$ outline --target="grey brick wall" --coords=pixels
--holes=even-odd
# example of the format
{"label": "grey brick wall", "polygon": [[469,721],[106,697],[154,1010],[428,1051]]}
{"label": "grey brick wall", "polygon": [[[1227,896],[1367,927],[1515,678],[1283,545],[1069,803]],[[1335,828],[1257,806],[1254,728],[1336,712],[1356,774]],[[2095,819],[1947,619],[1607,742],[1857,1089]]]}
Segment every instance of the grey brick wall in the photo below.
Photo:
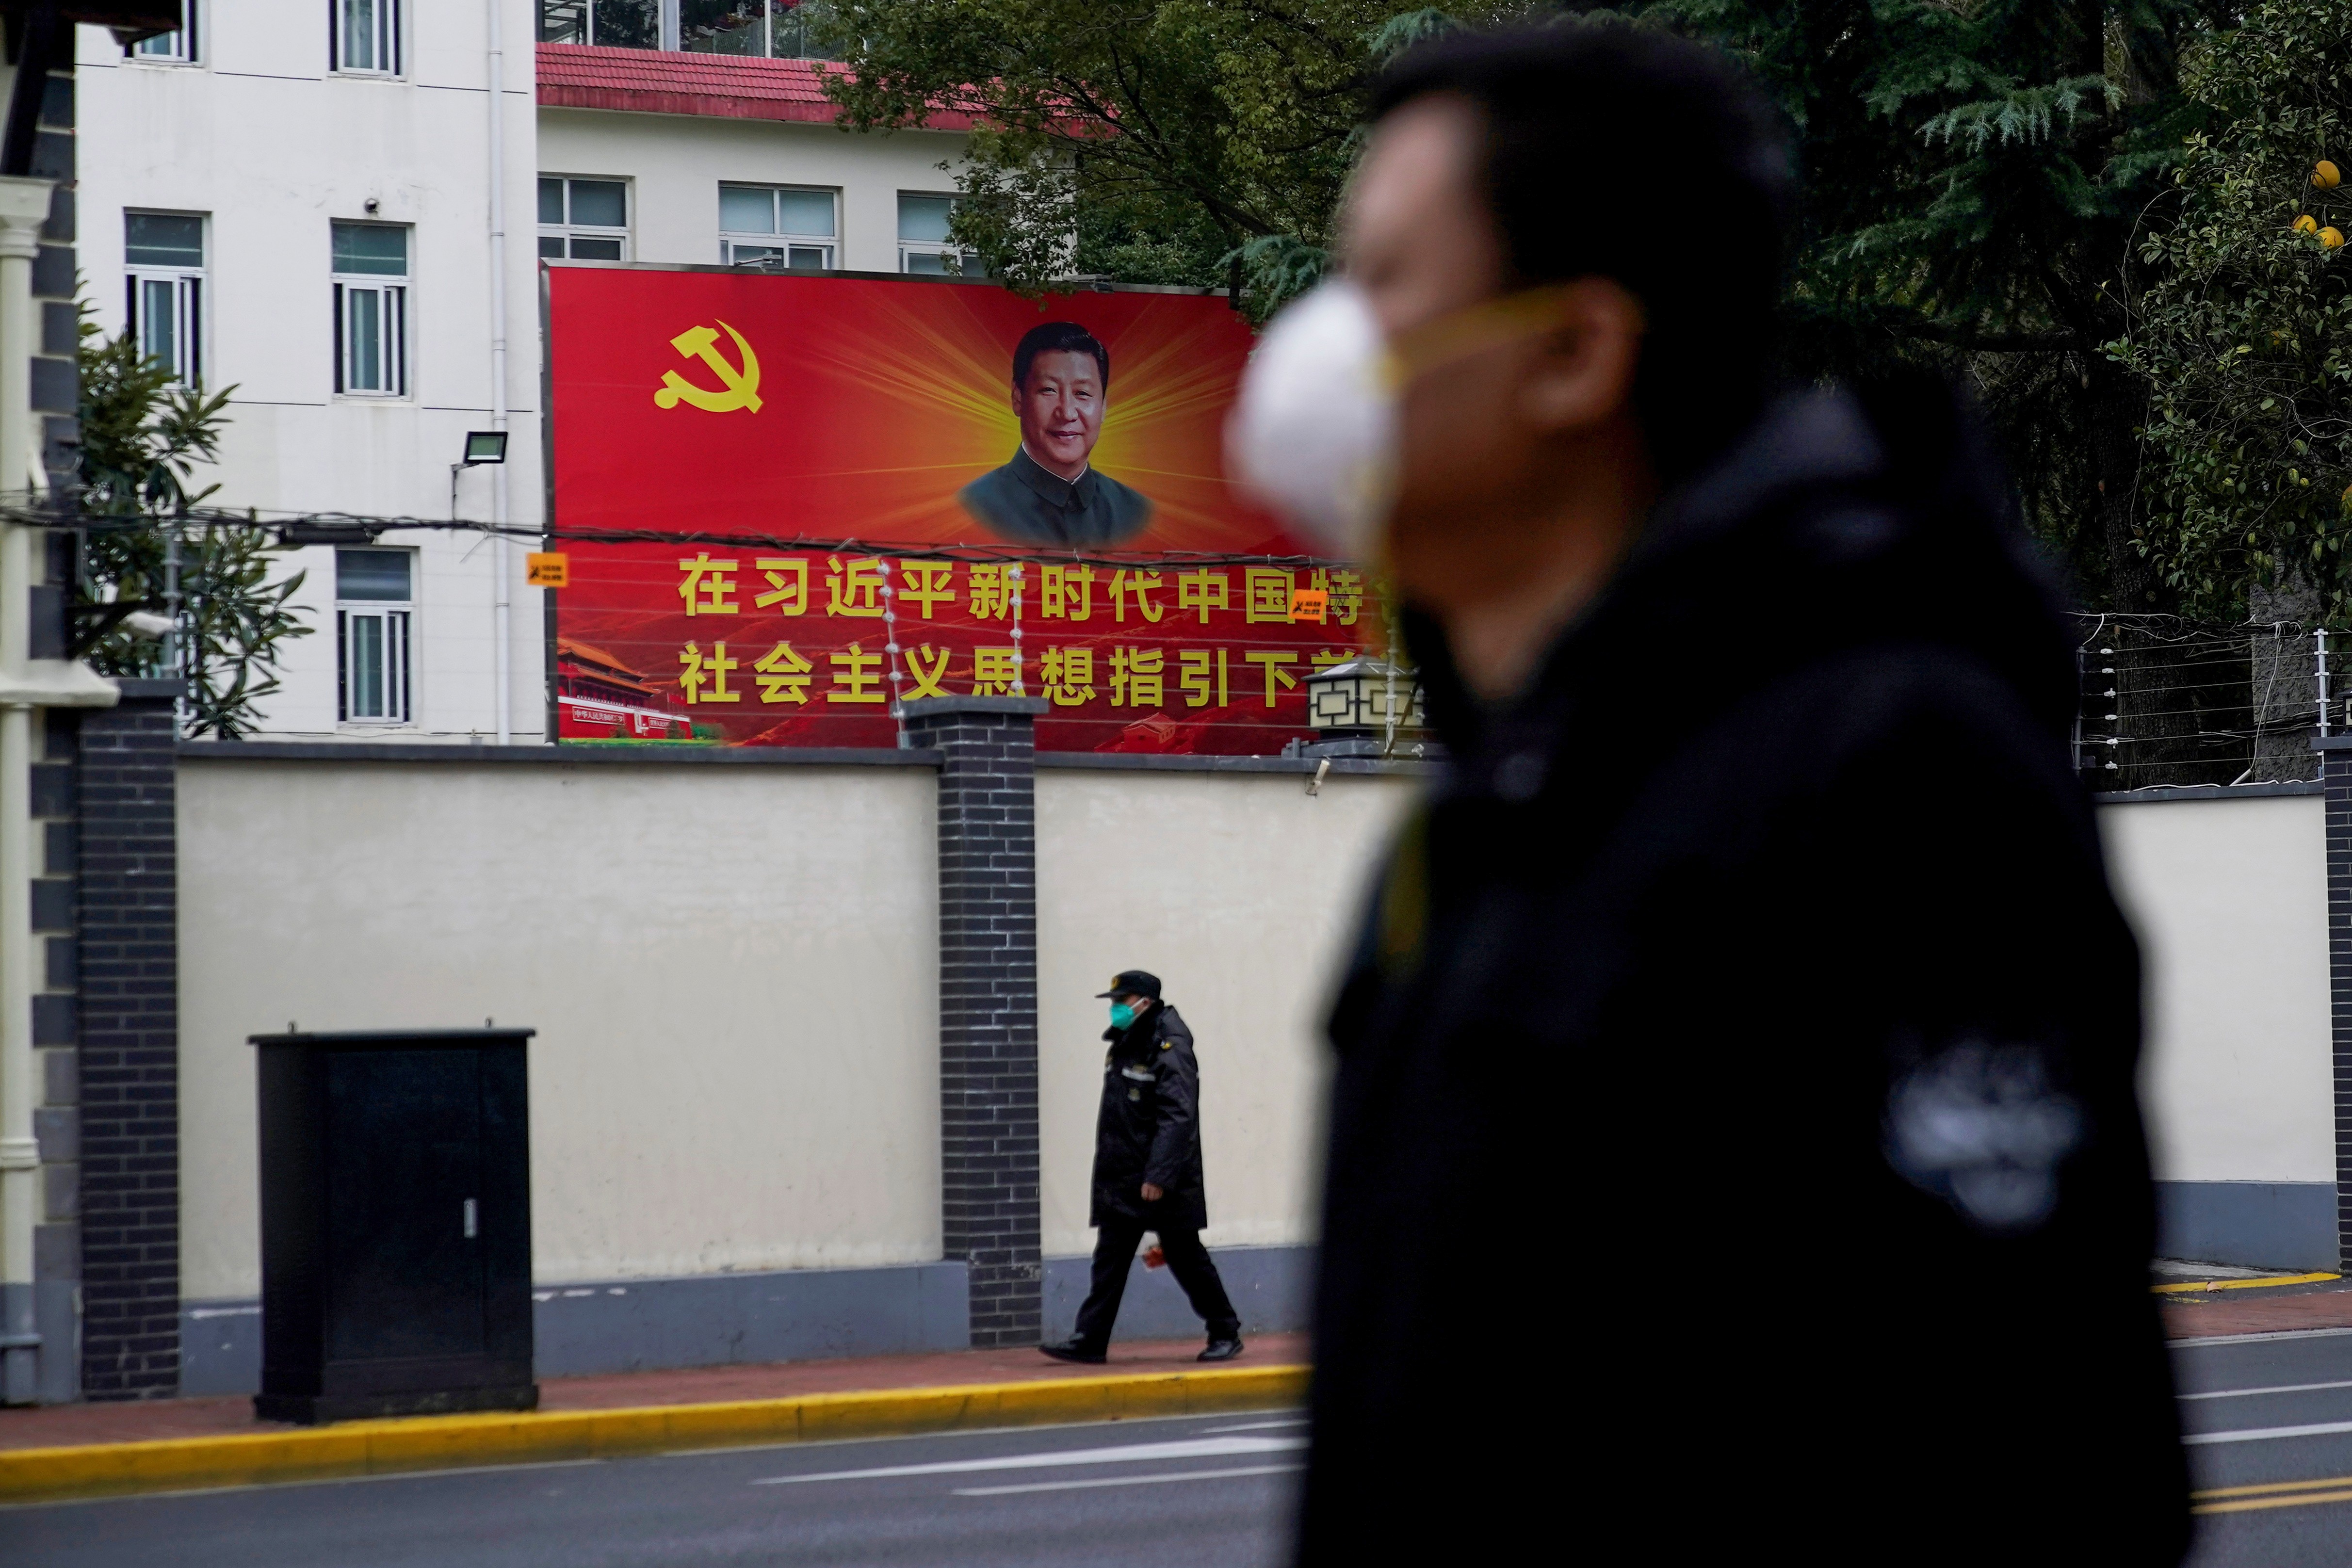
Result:
{"label": "grey brick wall", "polygon": [[78,759],[79,935],[77,949],[83,1394],[93,1400],[168,1397],[177,1393],[180,1375],[175,786],[173,682],[127,680],[120,707],[89,712],[81,720]]}
{"label": "grey brick wall", "polygon": [[938,789],[942,1207],[945,1256],[969,1268],[971,1343],[978,1347],[1036,1343],[1041,1334],[1042,1268],[1039,1200],[1034,721],[1046,706],[1040,698],[949,697],[908,704],[904,709],[910,745],[942,753]]}

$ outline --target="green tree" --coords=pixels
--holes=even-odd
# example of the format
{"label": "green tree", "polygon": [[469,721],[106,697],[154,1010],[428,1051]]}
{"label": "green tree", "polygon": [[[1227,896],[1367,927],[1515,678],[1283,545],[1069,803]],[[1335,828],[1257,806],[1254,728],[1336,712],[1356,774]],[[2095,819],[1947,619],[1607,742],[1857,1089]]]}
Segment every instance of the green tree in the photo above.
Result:
{"label": "green tree", "polygon": [[[923,125],[940,109],[977,114],[954,230],[992,273],[1026,290],[1083,274],[1125,281],[1228,286],[1256,319],[1319,276],[1334,210],[1354,157],[1370,83],[1381,64],[1402,46],[1452,23],[1447,14],[1380,0],[845,0],[833,13],[834,43],[852,71],[826,79],[845,127],[870,130]],[[1455,8],[1465,19],[1493,19],[1525,7],[1477,0]]]}
{"label": "green tree", "polygon": [[2184,0],[1657,0],[1643,16],[1719,41],[1750,60],[1798,130],[1802,183],[1800,242],[1792,278],[1790,343],[1801,371],[1866,377],[1897,364],[1933,364],[1971,376],[2009,442],[2032,525],[2070,565],[2085,594],[2127,611],[2173,608],[2163,580],[2146,551],[2136,506],[2146,381],[2102,350],[2126,325],[2123,283],[2133,238],[2201,114],[2179,83],[2183,60],[2208,35],[2207,5]]}
{"label": "green tree", "polygon": [[2134,311],[2114,349],[2116,360],[2149,382],[2143,534],[2152,563],[2187,612],[2210,618],[2352,622],[2344,543],[2352,528],[2352,267],[2314,230],[2352,231],[2352,200],[2314,183],[2322,159],[2352,167],[2352,10],[2337,0],[2263,0],[2194,64],[2189,89],[2209,110],[2210,130],[2190,138],[2169,199],[2171,215],[2144,233]]}
{"label": "green tree", "polygon": [[181,611],[178,625],[182,664],[190,679],[190,733],[234,739],[252,729],[260,700],[278,689],[277,664],[283,644],[311,632],[289,601],[304,574],[271,575],[282,553],[258,525],[218,519],[196,509],[218,486],[189,489],[198,466],[215,462],[231,387],[214,393],[176,383],[167,367],[142,354],[128,334],[108,339],[85,317],[79,325],[80,509],[86,522],[72,608],[72,652],[110,675],[161,674],[162,645],[126,624],[131,615],[167,613],[169,569],[176,555]]}

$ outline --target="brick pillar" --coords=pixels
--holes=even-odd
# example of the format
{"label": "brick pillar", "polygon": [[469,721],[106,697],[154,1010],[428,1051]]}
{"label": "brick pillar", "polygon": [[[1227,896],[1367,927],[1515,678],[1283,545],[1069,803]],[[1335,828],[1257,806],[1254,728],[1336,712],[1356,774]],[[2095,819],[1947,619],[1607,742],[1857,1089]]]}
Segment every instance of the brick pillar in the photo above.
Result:
{"label": "brick pillar", "polygon": [[93,1401],[168,1397],[178,1393],[180,1372],[179,1124],[177,1086],[176,827],[173,699],[179,682],[125,679],[120,706],[82,716],[79,748],[79,1017],[83,1394]]}
{"label": "brick pillar", "polygon": [[1034,1343],[1040,1339],[1042,1281],[1039,1168],[1034,771],[1035,716],[1046,710],[1043,698],[946,696],[904,705],[910,744],[940,751],[938,816],[943,1244],[947,1260],[965,1261],[969,1271],[971,1343],[976,1347]]}
{"label": "brick pillar", "polygon": [[41,715],[39,758],[33,763],[30,793],[36,872],[31,885],[31,926],[42,957],[30,1002],[39,1099],[33,1114],[40,1176],[38,1221],[34,1229],[35,1325],[42,1339],[35,1398],[43,1404],[62,1403],[78,1398],[80,1355],[79,1331],[79,1099],[76,1002],[76,843],[78,711],[50,708]]}

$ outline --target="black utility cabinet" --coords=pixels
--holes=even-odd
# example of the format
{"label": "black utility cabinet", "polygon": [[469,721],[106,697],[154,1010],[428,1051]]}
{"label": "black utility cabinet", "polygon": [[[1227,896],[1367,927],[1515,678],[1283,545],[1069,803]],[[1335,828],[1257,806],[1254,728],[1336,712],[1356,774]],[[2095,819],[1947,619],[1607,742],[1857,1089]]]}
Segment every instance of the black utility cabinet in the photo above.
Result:
{"label": "black utility cabinet", "polygon": [[307,1424],[373,1416],[535,1407],[526,1067],[527,1029],[257,1035],[264,1353],[258,1416]]}

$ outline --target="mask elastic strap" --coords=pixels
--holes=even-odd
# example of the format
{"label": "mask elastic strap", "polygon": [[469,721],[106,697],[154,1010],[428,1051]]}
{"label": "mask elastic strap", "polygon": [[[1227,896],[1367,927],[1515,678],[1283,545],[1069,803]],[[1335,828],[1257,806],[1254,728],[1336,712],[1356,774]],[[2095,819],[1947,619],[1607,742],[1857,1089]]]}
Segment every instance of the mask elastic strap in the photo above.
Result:
{"label": "mask elastic strap", "polygon": [[1568,284],[1527,289],[1474,303],[1406,331],[1391,341],[1384,357],[1383,375],[1390,391],[1398,391],[1423,373],[1483,350],[1509,343],[1559,325]]}

